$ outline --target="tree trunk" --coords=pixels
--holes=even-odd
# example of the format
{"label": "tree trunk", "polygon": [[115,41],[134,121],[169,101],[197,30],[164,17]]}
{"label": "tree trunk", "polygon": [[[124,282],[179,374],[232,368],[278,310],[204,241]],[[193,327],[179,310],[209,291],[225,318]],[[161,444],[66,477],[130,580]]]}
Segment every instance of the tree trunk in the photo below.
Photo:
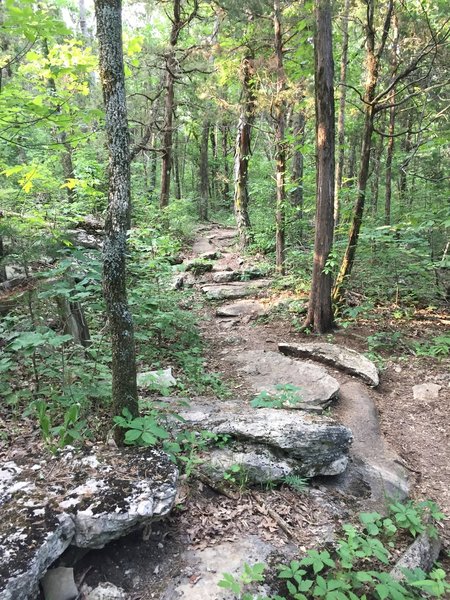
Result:
{"label": "tree trunk", "polygon": [[130,153],[126,103],[122,40],[121,0],[95,0],[95,11],[97,23],[97,34],[99,46],[99,64],[105,110],[105,124],[109,157],[109,181],[108,210],[105,226],[105,236],[103,250],[103,286],[112,344],[112,401],[114,414],[120,414],[125,407],[135,416],[138,414],[138,396],[136,378],[136,366],[133,323],[127,299],[126,286],[126,240],[131,218],[130,193]]}
{"label": "tree trunk", "polygon": [[336,163],[335,183],[334,216],[335,227],[339,224],[340,209],[339,196],[342,184],[345,150],[344,146],[345,142],[345,119],[346,97],[347,87],[346,89],[348,53],[348,43],[349,39],[348,30],[349,20],[350,0],[345,0],[344,14],[342,18],[342,26],[343,34],[342,49],[340,71],[340,96],[338,120],[338,159]]}
{"label": "tree trunk", "polygon": [[208,119],[203,120],[202,132],[200,149],[199,172],[200,185],[199,204],[199,216],[201,221],[207,221],[208,217],[209,186],[209,175],[208,152],[208,147],[210,128],[210,124]]}
{"label": "tree trunk", "polygon": [[364,109],[365,115],[359,172],[358,177],[357,195],[352,222],[349,233],[348,242],[336,280],[333,292],[333,301],[337,303],[342,300],[343,288],[346,280],[351,273],[353,267],[358,239],[363,217],[369,173],[372,137],[376,104],[375,99],[375,94],[378,81],[379,67],[379,61],[389,29],[393,6],[393,0],[390,0],[385,21],[381,45],[377,53],[375,51],[374,6],[374,0],[366,0],[366,44],[367,52],[366,65],[367,73],[364,97]]}
{"label": "tree trunk", "polygon": [[331,0],[315,0],[315,20],[316,24],[314,50],[315,48],[315,99],[316,121],[316,151],[317,155],[316,178],[316,223],[312,282],[307,317],[305,325],[318,333],[325,333],[333,328],[334,322],[331,297],[332,281],[332,271],[325,266],[332,248],[334,225],[335,143],[334,102],[334,69],[332,47]]}
{"label": "tree trunk", "polygon": [[171,33],[169,50],[166,57],[166,70],[165,85],[166,91],[164,111],[164,117],[162,147],[161,183],[160,198],[160,208],[168,207],[169,201],[172,161],[172,154],[173,132],[174,94],[175,79],[177,70],[176,47],[182,25],[181,16],[181,0],[173,0],[173,12]]}
{"label": "tree trunk", "polygon": [[304,158],[302,151],[297,147],[304,143],[305,135],[305,115],[303,110],[299,110],[294,117],[293,129],[294,143],[294,149],[292,161],[292,183],[294,188],[291,194],[291,199],[292,205],[296,207],[298,212],[297,216],[300,220],[303,219],[303,205],[304,201],[303,185]]}
{"label": "tree trunk", "polygon": [[230,197],[230,176],[228,160],[228,139],[229,127],[227,123],[223,123],[221,127],[222,137],[222,151],[223,173],[223,180],[222,193],[227,205]]}
{"label": "tree trunk", "polygon": [[276,97],[274,101],[275,135],[276,186],[276,210],[275,214],[276,230],[276,269],[280,274],[284,274],[285,258],[285,208],[286,192],[285,188],[286,158],[285,126],[286,122],[286,101],[284,97],[285,83],[285,75],[283,61],[283,55],[280,0],[274,0],[274,43],[276,60],[277,76]]}
{"label": "tree trunk", "polygon": [[182,196],[181,188],[180,169],[180,163],[179,156],[180,152],[178,135],[178,131],[176,129],[175,134],[175,150],[173,158],[174,169],[175,191],[175,199],[180,200]]}
{"label": "tree trunk", "polygon": [[[391,224],[391,209],[392,187],[392,166],[394,150],[395,118],[396,118],[395,101],[395,88],[394,86],[390,99],[392,105],[389,110],[389,123],[388,132],[389,136],[387,148],[385,183],[385,216],[384,220],[386,226]],[[391,62],[392,74],[392,78],[395,78],[398,65],[398,21],[396,16],[394,14],[393,21],[393,33],[392,56]]]}
{"label": "tree trunk", "polygon": [[234,163],[234,207],[235,217],[239,235],[240,247],[244,248],[248,245],[250,222],[248,211],[248,203],[249,199],[247,186],[248,178],[248,167],[251,150],[251,132],[255,114],[256,102],[253,58],[247,55],[243,60],[241,68],[242,74],[242,96],[243,96],[240,115],[237,130]]}

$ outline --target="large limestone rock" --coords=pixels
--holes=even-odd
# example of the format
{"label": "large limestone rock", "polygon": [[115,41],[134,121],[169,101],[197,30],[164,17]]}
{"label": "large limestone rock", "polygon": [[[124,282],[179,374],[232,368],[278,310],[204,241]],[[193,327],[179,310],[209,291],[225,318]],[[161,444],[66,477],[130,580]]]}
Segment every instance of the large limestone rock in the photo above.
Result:
{"label": "large limestone rock", "polygon": [[268,392],[272,395],[279,395],[280,393],[276,386],[291,385],[299,390],[292,393],[292,397],[296,400],[296,404],[290,404],[290,408],[319,411],[328,406],[337,397],[339,390],[339,382],[330,376],[324,368],[305,361],[300,361],[292,359],[276,352],[255,350],[238,353],[232,360],[237,364],[239,370],[253,386],[255,393]]}
{"label": "large limestone rock", "polygon": [[250,483],[261,483],[282,480],[285,476],[294,472],[305,477],[312,477],[318,475],[335,475],[343,472],[347,465],[349,448],[352,440],[352,434],[350,430],[327,417],[306,414],[284,409],[253,409],[235,401],[230,401],[214,407],[207,405],[192,405],[180,414],[197,429],[200,427],[231,438],[231,443],[208,454],[206,468],[211,474],[223,477],[224,471],[234,464],[239,464]]}
{"label": "large limestone rock", "polygon": [[302,358],[309,358],[327,364],[352,375],[358,376],[370,385],[376,387],[379,383],[379,378],[378,371],[374,363],[360,353],[348,348],[332,344],[320,342],[313,343],[291,344],[285,343],[281,343],[277,346],[281,352],[286,355]]}
{"label": "large limestone rock", "polygon": [[237,317],[247,317],[245,316],[254,317],[265,315],[266,310],[263,304],[255,300],[242,300],[237,302],[223,305],[217,308],[216,313],[218,317],[232,318]]}
{"label": "large limestone rock", "polygon": [[97,548],[128,533],[139,525],[164,516],[172,507],[176,493],[177,469],[164,453],[153,450],[97,448],[88,454],[66,449],[59,457],[27,458],[4,465],[0,471],[0,502],[2,518],[0,525],[0,597],[4,600],[30,600],[35,598],[38,583],[48,568],[70,544],[85,548]]}
{"label": "large limestone rock", "polygon": [[236,282],[220,285],[206,285],[201,288],[209,300],[218,300],[237,299],[255,295],[267,288],[271,286],[271,280],[267,279],[262,279],[249,282]]}

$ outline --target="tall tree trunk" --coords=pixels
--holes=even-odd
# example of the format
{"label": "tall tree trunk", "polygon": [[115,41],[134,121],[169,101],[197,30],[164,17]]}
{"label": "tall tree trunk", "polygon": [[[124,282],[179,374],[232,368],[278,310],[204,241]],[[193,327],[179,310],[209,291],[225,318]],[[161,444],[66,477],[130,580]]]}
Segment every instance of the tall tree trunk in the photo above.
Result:
{"label": "tall tree trunk", "polygon": [[293,124],[294,148],[292,160],[292,183],[294,187],[291,194],[291,201],[293,206],[297,208],[297,216],[299,220],[303,220],[304,196],[303,190],[304,188],[303,176],[304,168],[304,160],[303,153],[298,146],[304,144],[305,134],[305,115],[303,110],[300,110],[294,115]]}
{"label": "tall tree trunk", "polygon": [[249,55],[243,59],[241,67],[242,77],[242,99],[241,110],[237,128],[234,163],[234,212],[239,235],[240,247],[244,248],[248,245],[250,222],[248,211],[248,203],[249,199],[247,183],[248,183],[248,167],[251,150],[251,137],[252,127],[255,115],[256,104],[255,83],[253,57]]}
{"label": "tall tree trunk", "polygon": [[331,297],[332,281],[332,272],[326,269],[326,263],[332,248],[334,227],[335,141],[334,104],[334,69],[332,47],[331,0],[316,0],[315,5],[315,80],[316,140],[317,165],[316,170],[316,223],[312,282],[307,317],[305,325],[322,334],[333,329],[334,322]]}
{"label": "tall tree trunk", "polygon": [[346,280],[351,273],[353,267],[358,239],[363,217],[369,173],[372,137],[374,126],[374,120],[376,104],[375,99],[375,94],[378,81],[380,57],[383,51],[389,30],[393,7],[393,0],[389,0],[380,49],[375,53],[374,4],[374,0],[366,0],[366,47],[367,51],[366,64],[367,73],[364,97],[364,111],[365,115],[360,163],[358,176],[357,197],[347,245],[336,280],[333,292],[333,301],[337,303],[342,300],[343,288]]}
{"label": "tall tree trunk", "polygon": [[[394,150],[395,118],[396,118],[395,99],[395,88],[394,86],[390,99],[392,105],[389,110],[389,122],[388,133],[389,137],[387,147],[385,183],[385,216],[384,220],[386,226],[391,224],[391,209],[392,187],[392,166]],[[398,21],[395,14],[393,17],[393,32],[392,55],[391,63],[392,73],[392,79],[395,78],[398,65],[398,39],[399,35],[398,28]]]}
{"label": "tall tree trunk", "polygon": [[202,132],[200,149],[199,172],[200,187],[199,202],[199,216],[201,221],[207,221],[208,217],[209,186],[209,175],[208,152],[208,145],[210,129],[210,123],[208,119],[204,119],[202,127]]}
{"label": "tall tree trunk", "polygon": [[344,145],[345,141],[345,119],[346,97],[347,88],[346,87],[347,73],[348,51],[349,34],[348,33],[350,4],[351,0],[345,0],[344,12],[342,18],[342,28],[343,34],[340,70],[340,95],[338,121],[338,159],[336,163],[335,184],[334,215],[335,227],[339,223],[340,210],[339,196],[342,185],[344,163],[345,151]]}
{"label": "tall tree trunk", "polygon": [[79,6],[79,22],[80,30],[82,37],[86,40],[88,39],[89,35],[86,18],[86,13],[85,0],[79,0],[78,4]]}
{"label": "tall tree trunk", "polygon": [[223,174],[222,176],[223,180],[222,193],[227,205],[230,197],[230,173],[228,161],[228,139],[229,127],[227,123],[222,123],[221,127],[222,137],[222,154]]}
{"label": "tall tree trunk", "polygon": [[179,131],[175,130],[175,149],[173,157],[174,170],[175,190],[175,199],[180,200],[182,196],[181,188],[180,169],[180,150],[179,143],[178,132]]}
{"label": "tall tree trunk", "polygon": [[99,46],[99,64],[105,110],[105,124],[109,157],[109,181],[108,210],[105,226],[105,237],[103,249],[103,289],[111,334],[112,352],[112,398],[114,414],[120,414],[125,407],[134,415],[138,415],[138,400],[133,322],[127,299],[126,286],[126,240],[131,218],[130,193],[130,154],[126,102],[122,39],[121,0],[95,0],[95,11],[97,23],[97,34]]}
{"label": "tall tree trunk", "polygon": [[373,154],[372,161],[373,165],[372,176],[372,215],[377,216],[378,208],[379,188],[381,172],[381,166],[382,156],[384,148],[384,139],[382,135],[380,135],[379,143],[373,150]]}
{"label": "tall tree trunk", "polygon": [[[5,282],[7,279],[6,269],[2,262],[6,254],[4,247],[3,237],[1,235],[0,237],[0,283]],[[0,215],[1,217],[1,213],[0,211]]]}
{"label": "tall tree trunk", "polygon": [[286,101],[284,97],[285,83],[285,75],[283,61],[283,52],[281,22],[281,15],[280,0],[274,0],[274,43],[277,74],[276,97],[274,101],[275,135],[276,186],[276,210],[275,214],[276,230],[276,268],[279,273],[284,274],[285,256],[285,208],[286,192],[285,188],[286,158],[285,126],[286,122]]}
{"label": "tall tree trunk", "polygon": [[173,9],[172,24],[169,49],[166,58],[166,69],[165,84],[166,92],[164,110],[164,116],[162,146],[161,184],[160,197],[160,208],[168,207],[169,201],[172,161],[173,125],[174,101],[175,95],[174,91],[177,68],[176,51],[176,47],[182,25],[181,14],[181,0],[173,0]]}

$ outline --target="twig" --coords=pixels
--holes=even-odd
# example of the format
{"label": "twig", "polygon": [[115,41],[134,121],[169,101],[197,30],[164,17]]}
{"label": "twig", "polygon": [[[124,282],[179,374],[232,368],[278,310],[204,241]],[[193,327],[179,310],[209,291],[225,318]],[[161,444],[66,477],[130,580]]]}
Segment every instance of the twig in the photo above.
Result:
{"label": "twig", "polygon": [[294,532],[285,520],[277,513],[274,510],[267,506],[257,494],[256,492],[250,490],[250,495],[255,501],[257,510],[263,514],[268,514],[278,525],[290,538],[295,539],[296,537]]}

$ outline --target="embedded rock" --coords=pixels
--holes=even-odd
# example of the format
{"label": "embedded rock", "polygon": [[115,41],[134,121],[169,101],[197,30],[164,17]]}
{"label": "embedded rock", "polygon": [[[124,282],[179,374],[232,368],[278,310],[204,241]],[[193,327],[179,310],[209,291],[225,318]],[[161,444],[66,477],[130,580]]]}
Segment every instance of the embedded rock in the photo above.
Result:
{"label": "embedded rock", "polygon": [[232,360],[238,365],[238,369],[250,381],[256,393],[267,392],[272,396],[279,396],[281,392],[276,386],[288,385],[298,389],[288,395],[294,402],[289,403],[289,408],[295,408],[305,410],[320,411],[330,405],[337,396],[339,391],[339,382],[330,376],[324,368],[305,361],[297,361],[276,352],[255,350],[238,353]]}
{"label": "embedded rock", "polygon": [[281,343],[277,345],[282,354],[302,358],[309,358],[334,367],[345,372],[359,377],[371,386],[377,387],[379,383],[379,378],[378,371],[374,363],[360,353],[348,348],[331,344],[319,342],[315,343],[293,344]]}
{"label": "embedded rock", "polygon": [[439,393],[442,387],[443,386],[433,383],[426,383],[422,384],[416,385],[412,387],[414,400],[425,402],[431,400],[437,400],[439,397]]}
{"label": "embedded rock", "polygon": [[429,572],[438,558],[441,548],[441,542],[438,536],[430,537],[427,532],[422,532],[417,538],[409,547],[402,556],[391,571],[391,576],[395,579],[400,580],[404,579],[403,569],[407,569],[411,570],[419,568],[426,572]]}
{"label": "embedded rock", "polygon": [[173,505],[176,493],[177,469],[165,454],[154,450],[98,448],[90,454],[67,449],[57,457],[24,458],[20,461],[6,463],[0,471],[0,503],[2,515],[0,526],[0,597],[4,600],[30,600],[36,597],[38,583],[48,568],[65,550],[70,544],[85,548],[97,548],[128,533],[138,526],[166,515]]}
{"label": "embedded rock", "polygon": [[173,377],[172,372],[172,367],[167,368],[156,371],[150,371],[146,372],[138,373],[137,378],[137,384],[139,388],[143,389],[147,389],[157,387],[172,387],[177,384],[177,380]]}
{"label": "embedded rock", "polygon": [[215,300],[238,299],[254,295],[271,286],[271,280],[264,279],[248,282],[236,282],[220,285],[206,285],[201,288],[209,300]]}
{"label": "embedded rock", "polygon": [[92,589],[85,586],[85,589],[83,589],[83,598],[86,600],[126,600],[130,597],[120,588],[112,584],[107,582],[108,583],[103,583]]}
{"label": "embedded rock", "polygon": [[266,311],[264,305],[255,300],[243,300],[236,302],[220,306],[216,311],[216,315],[219,317],[223,317],[228,318],[249,316],[253,318],[264,315]]}
{"label": "embedded rock", "polygon": [[247,407],[240,402],[229,401],[221,403],[217,408],[206,405],[192,405],[181,413],[184,419],[191,424],[231,438],[231,446],[221,449],[213,450],[208,459],[207,469],[219,473],[233,464],[241,464],[248,475],[248,482],[257,483],[281,480],[291,472],[307,477],[319,475],[335,475],[343,472],[347,466],[349,449],[352,439],[352,434],[350,430],[329,418],[283,409],[255,409]]}
{"label": "embedded rock", "polygon": [[236,271],[218,271],[213,274],[212,278],[215,283],[227,283],[237,281],[241,278],[241,273]]}

